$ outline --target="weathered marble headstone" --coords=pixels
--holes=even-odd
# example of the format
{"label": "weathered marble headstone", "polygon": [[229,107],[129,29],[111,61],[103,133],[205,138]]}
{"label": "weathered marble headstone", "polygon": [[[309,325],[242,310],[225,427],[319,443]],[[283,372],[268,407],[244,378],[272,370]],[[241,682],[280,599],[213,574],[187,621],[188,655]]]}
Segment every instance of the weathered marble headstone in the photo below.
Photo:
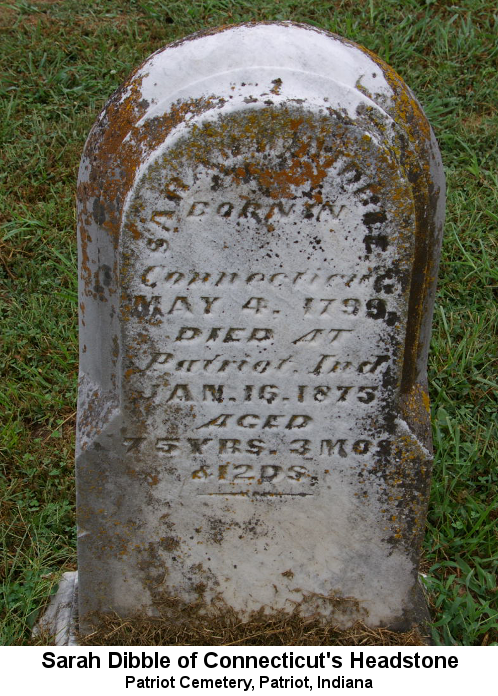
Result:
{"label": "weathered marble headstone", "polygon": [[79,205],[81,365],[77,451],[80,609],[83,630],[99,612],[157,616],[167,600],[205,602],[206,612],[232,608],[244,619],[252,610],[316,612],[344,627],[357,620],[404,630],[420,619],[417,568],[430,480],[431,452],[426,363],[444,207],[444,180],[437,145],[422,110],[400,77],[376,56],[350,42],[314,28],[284,23],[242,25],[194,36],[162,49],[146,61],[111,99],[89,136],[80,170]]}

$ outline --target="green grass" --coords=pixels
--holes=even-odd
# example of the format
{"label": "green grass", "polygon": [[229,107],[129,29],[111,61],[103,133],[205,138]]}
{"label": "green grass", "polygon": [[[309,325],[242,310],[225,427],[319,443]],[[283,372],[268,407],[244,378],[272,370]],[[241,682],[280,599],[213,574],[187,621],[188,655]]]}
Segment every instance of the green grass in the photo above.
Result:
{"label": "green grass", "polygon": [[494,3],[483,0],[384,0],[329,2],[322,0],[130,0],[13,1],[0,3],[0,115],[1,164],[0,205],[1,420],[0,449],[0,644],[25,644],[38,611],[61,571],[75,567],[73,437],[77,373],[77,312],[74,192],[79,157],[86,137],[101,106],[130,71],[157,48],[174,39],[209,26],[252,20],[292,20],[310,23],[348,37],[374,51],[396,68],[420,99],[440,142],[448,180],[448,208],[429,370],[436,463],[423,562],[434,618],[434,641],[451,645],[478,645],[498,642],[498,581],[497,366],[498,216],[496,76],[498,52]]}

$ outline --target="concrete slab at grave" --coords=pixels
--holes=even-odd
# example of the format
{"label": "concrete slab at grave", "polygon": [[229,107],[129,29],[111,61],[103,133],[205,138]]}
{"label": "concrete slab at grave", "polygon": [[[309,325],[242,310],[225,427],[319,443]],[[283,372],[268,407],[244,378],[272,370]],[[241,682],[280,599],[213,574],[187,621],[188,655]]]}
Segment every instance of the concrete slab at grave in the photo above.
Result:
{"label": "concrete slab at grave", "polygon": [[316,613],[344,628],[361,619],[368,625],[407,630],[421,619],[417,573],[432,464],[426,364],[444,211],[444,179],[436,141],[419,105],[399,76],[376,56],[348,41],[308,26],[269,23],[226,27],[176,42],[151,56],[109,101],[88,138],[79,174],[80,339],[81,343],[77,450],[79,602],[82,631],[88,630],[101,613],[160,617],[168,601],[204,603],[206,615],[229,608],[244,618],[254,611]]}

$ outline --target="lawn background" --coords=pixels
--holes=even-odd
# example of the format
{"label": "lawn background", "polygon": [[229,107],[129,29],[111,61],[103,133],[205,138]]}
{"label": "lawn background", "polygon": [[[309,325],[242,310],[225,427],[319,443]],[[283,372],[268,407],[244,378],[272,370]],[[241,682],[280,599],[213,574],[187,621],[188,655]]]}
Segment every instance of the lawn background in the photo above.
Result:
{"label": "lawn background", "polygon": [[26,644],[34,621],[63,570],[76,569],[73,458],[77,373],[77,259],[74,199],[78,162],[86,137],[103,104],[134,67],[166,43],[206,27],[256,20],[290,20],[310,23],[356,41],[381,56],[398,71],[420,100],[440,143],[448,184],[447,218],[429,368],[435,451],[435,471],[422,566],[434,618],[433,640],[449,645],[484,645],[498,642],[498,558],[497,383],[497,331],[498,247],[497,86],[498,31],[495,4],[481,0],[382,0],[325,2],[321,0],[130,0],[0,1],[0,160],[0,307],[2,348],[0,358],[0,644]]}

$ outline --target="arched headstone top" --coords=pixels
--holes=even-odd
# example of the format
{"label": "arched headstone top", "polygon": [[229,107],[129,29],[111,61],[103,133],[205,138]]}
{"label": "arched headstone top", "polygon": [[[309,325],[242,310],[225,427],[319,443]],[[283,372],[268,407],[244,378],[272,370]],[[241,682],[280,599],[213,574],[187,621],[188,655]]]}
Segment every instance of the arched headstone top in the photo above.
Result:
{"label": "arched headstone top", "polygon": [[[422,278],[415,277],[411,303],[412,323],[422,325],[422,339],[415,329],[410,363],[415,364],[419,353],[426,360],[427,341],[422,314],[428,316],[427,303],[438,270],[434,263],[441,238],[444,204],[444,177],[437,145],[420,105],[398,74],[376,55],[350,41],[314,27],[287,22],[243,24],[195,34],[157,51],[138,68],[108,102],[89,136],[80,168],[79,182],[82,277],[86,294],[96,297],[95,271],[87,250],[87,237],[92,237],[96,227],[117,246],[119,241],[123,211],[137,178],[150,161],[174,139],[207,121],[217,122],[230,114],[263,110],[272,112],[291,107],[297,112],[332,114],[360,128],[397,160],[411,184],[416,207],[416,223],[413,231],[418,241],[418,264],[423,266]],[[286,197],[288,190],[282,189],[279,195]],[[414,382],[413,368],[409,380]]]}

